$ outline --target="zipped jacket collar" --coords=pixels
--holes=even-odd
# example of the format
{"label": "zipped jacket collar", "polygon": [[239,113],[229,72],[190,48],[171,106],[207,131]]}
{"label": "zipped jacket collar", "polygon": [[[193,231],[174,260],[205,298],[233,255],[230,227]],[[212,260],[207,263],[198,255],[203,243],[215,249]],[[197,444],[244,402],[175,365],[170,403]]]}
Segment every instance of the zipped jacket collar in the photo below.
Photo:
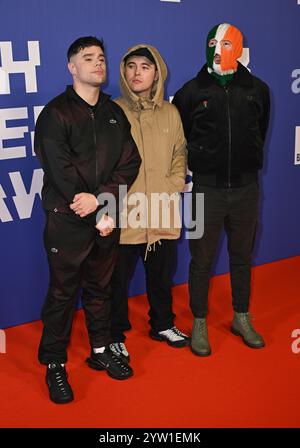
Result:
{"label": "zipped jacket collar", "polygon": [[[67,96],[75,100],[75,101],[88,108],[91,107],[86,101],[77,94],[72,85],[68,85],[66,88],[66,92]],[[94,107],[95,109],[95,113],[110,97],[110,95],[106,94],[101,91],[100,90],[99,98],[97,103]]]}

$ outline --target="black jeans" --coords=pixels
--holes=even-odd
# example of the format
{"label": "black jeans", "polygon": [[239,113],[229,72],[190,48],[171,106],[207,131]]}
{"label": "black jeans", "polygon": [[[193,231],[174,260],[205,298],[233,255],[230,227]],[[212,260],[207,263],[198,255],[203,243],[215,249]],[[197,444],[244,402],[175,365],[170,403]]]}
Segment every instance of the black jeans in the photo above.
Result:
{"label": "black jeans", "polygon": [[190,307],[195,317],[205,317],[208,310],[208,294],[211,269],[222,229],[225,228],[229,258],[233,308],[237,312],[247,312],[249,307],[250,286],[251,278],[251,258],[254,242],[258,216],[259,188],[257,181],[246,186],[227,189],[194,185],[192,194],[199,193],[204,193],[204,236],[200,239],[190,240],[191,258],[189,276]]}
{"label": "black jeans", "polygon": [[112,278],[112,322],[111,333],[113,342],[124,342],[125,338],[124,331],[131,329],[128,314],[128,285],[139,256],[143,259],[146,277],[146,285],[147,295],[150,306],[149,315],[150,319],[149,322],[152,328],[157,331],[162,331],[172,327],[174,322],[174,315],[172,309],[172,300],[171,287],[173,270],[175,262],[176,245],[176,241],[172,240],[161,240],[161,245],[156,241],[155,248],[151,246],[152,251],[148,251],[146,261],[144,258],[147,245],[143,244],[120,245],[119,249],[118,260]]}
{"label": "black jeans", "polygon": [[44,235],[44,242],[48,258],[50,276],[48,293],[42,310],[43,332],[39,348],[39,361],[43,364],[54,362],[65,363],[67,359],[67,348],[70,338],[74,313],[79,289],[82,287],[82,303],[85,314],[90,343],[92,347],[101,347],[110,344],[110,327],[111,299],[110,283],[117,256],[117,247],[119,236],[118,230],[111,236],[101,238],[98,231],[92,225],[85,222],[76,216],[51,212],[46,212],[47,217]]}

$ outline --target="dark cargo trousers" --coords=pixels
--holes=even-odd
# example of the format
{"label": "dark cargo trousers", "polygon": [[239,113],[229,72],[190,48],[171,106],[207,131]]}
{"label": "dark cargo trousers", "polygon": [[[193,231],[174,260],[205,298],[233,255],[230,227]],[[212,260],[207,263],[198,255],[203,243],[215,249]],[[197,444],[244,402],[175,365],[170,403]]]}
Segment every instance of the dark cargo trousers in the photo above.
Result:
{"label": "dark cargo trousers", "polygon": [[118,259],[112,279],[112,328],[111,332],[113,342],[124,342],[125,338],[124,331],[131,329],[128,313],[128,286],[139,257],[142,257],[144,265],[146,277],[146,288],[150,309],[148,314],[150,318],[149,322],[152,329],[156,331],[162,331],[173,327],[175,315],[172,310],[172,294],[171,290],[172,282],[172,277],[174,272],[177,240],[161,240],[160,244],[156,241],[155,246],[151,244],[151,249],[144,260],[147,244],[131,244],[120,245]]}
{"label": "dark cargo trousers", "polygon": [[205,317],[208,310],[208,298],[209,282],[212,266],[223,227],[227,236],[227,244],[229,259],[233,309],[237,312],[247,312],[249,307],[251,275],[251,259],[255,237],[258,216],[259,188],[257,181],[245,186],[236,188],[218,188],[194,185],[192,194],[204,193],[204,233],[202,238],[190,240],[191,259],[189,273],[189,282],[190,304],[194,317]]}

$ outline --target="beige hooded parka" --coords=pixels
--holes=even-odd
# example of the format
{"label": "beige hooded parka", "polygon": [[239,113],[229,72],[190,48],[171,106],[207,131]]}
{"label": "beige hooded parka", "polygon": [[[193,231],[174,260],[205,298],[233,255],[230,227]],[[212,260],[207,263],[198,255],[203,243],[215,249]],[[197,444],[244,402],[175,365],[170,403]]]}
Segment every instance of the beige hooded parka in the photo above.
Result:
{"label": "beige hooded parka", "polygon": [[[123,213],[123,218],[128,228],[122,228],[120,244],[134,244],[147,243],[148,251],[152,244],[162,239],[176,239],[180,237],[181,223],[179,208],[180,192],[184,190],[186,171],[186,144],[180,116],[175,106],[164,100],[164,85],[167,75],[167,68],[158,51],[153,47],[147,44],[140,44],[129,49],[123,57],[120,66],[120,85],[122,96],[115,100],[124,111],[131,125],[131,132],[139,150],[142,161],[138,176],[128,192],[127,199],[129,205],[125,206]],[[131,91],[124,77],[124,56],[141,47],[146,47],[152,54],[155,60],[159,75],[158,80],[154,82],[150,99],[141,98]],[[158,210],[151,201],[153,197],[152,193],[162,193],[173,194],[172,199],[164,198],[159,202],[159,216],[157,221]],[[142,224],[138,228],[132,228],[128,220],[132,216]],[[141,207],[139,193],[144,193],[147,199]],[[162,213],[171,217],[162,223]]]}

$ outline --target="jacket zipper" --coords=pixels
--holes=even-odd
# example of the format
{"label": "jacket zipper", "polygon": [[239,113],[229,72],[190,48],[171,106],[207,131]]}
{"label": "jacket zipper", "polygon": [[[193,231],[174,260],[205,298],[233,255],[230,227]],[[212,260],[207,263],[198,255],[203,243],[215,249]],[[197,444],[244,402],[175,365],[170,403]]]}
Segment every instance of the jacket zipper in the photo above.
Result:
{"label": "jacket zipper", "polygon": [[228,149],[228,188],[231,188],[231,164],[232,146],[231,125],[230,109],[229,102],[229,91],[227,87],[224,87],[227,99],[227,104],[228,124]]}
{"label": "jacket zipper", "polygon": [[96,136],[95,121],[95,117],[94,113],[92,109],[89,109],[90,116],[92,120],[93,132],[93,138],[95,146],[96,154],[95,172],[96,180],[95,178],[96,187],[97,189],[98,177],[98,150],[96,142]]}

